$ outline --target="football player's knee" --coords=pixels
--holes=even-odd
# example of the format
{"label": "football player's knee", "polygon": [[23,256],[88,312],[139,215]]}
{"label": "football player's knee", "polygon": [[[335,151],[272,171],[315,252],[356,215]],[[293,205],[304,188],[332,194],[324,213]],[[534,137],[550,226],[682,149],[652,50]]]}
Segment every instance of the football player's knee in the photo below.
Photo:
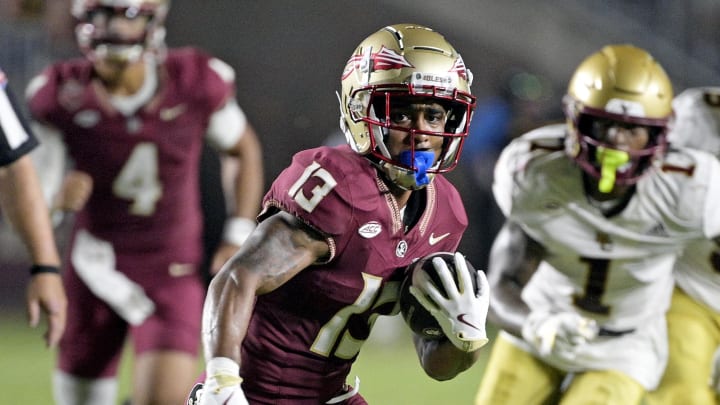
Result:
{"label": "football player's knee", "polygon": [[588,372],[578,375],[571,384],[560,403],[562,405],[580,404],[589,405],[641,405],[645,392],[644,388],[637,382],[621,373],[613,371],[605,371],[603,372]]}
{"label": "football player's knee", "polygon": [[522,404],[526,405],[541,404],[557,393],[562,379],[562,374],[541,362],[528,353],[518,348],[505,337],[501,335],[494,343],[489,361],[475,400],[476,405],[509,405]]}

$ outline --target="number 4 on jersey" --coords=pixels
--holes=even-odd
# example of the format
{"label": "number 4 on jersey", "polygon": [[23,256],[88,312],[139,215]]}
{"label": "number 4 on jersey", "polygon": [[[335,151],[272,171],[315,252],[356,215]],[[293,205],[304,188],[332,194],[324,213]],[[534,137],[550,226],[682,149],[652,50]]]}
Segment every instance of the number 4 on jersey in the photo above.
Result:
{"label": "number 4 on jersey", "polygon": [[158,153],[156,144],[144,142],[139,144],[134,148],[125,164],[113,183],[113,192],[117,197],[132,201],[129,210],[131,214],[141,216],[151,216],[155,211],[157,202],[162,194],[162,187],[158,175]]}

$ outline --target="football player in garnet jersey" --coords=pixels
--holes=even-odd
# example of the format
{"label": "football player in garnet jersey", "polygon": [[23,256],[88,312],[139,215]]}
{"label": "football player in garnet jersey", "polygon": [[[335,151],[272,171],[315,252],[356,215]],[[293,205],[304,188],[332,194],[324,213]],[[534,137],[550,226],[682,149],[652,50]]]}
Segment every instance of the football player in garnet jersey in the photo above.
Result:
{"label": "football player in garnet jersey", "polygon": [[48,328],[44,338],[48,347],[55,347],[60,339],[65,328],[67,299],[59,274],[60,259],[53,235],[48,213],[48,209],[42,196],[42,190],[29,152],[38,145],[36,138],[18,113],[19,109],[8,88],[8,79],[4,72],[0,71],[0,208],[26,246],[33,264],[30,270],[31,276],[27,289],[27,312],[31,326],[36,326],[39,322],[41,309],[47,317]]}
{"label": "football player in garnet jersey", "polygon": [[[718,253],[718,245],[712,240],[700,240],[689,245],[675,264],[675,275],[676,285],[667,317],[669,342],[669,358],[667,367],[658,389],[648,395],[647,405],[720,404],[717,395],[720,391],[720,280]],[[720,157],[720,87],[698,87],[685,90],[673,100],[675,119],[668,137],[672,147],[690,147],[707,151]]]}
{"label": "football player in garnet jersey", "polygon": [[[400,24],[385,27],[366,38],[353,52],[342,74],[340,100],[341,124],[349,145],[311,149],[297,153],[289,166],[275,180],[265,197],[259,225],[245,244],[211,282],[203,313],[203,350],[207,361],[204,384],[193,390],[188,404],[365,404],[357,383],[345,380],[378,315],[398,314],[397,298],[405,270],[415,259],[440,251],[455,251],[468,222],[458,191],[441,175],[456,166],[476,99],[470,93],[471,75],[457,51],[438,33],[426,27],[412,24]],[[443,327],[445,339],[427,340],[414,336],[419,360],[426,373],[439,381],[452,378],[475,363],[480,348],[486,343],[485,322],[488,304],[488,288],[483,272],[473,272],[481,288],[477,294],[470,288],[450,290],[448,300],[438,300],[430,309]],[[430,283],[418,283],[416,294],[440,294]],[[436,270],[451,280],[449,266],[437,265]]]}
{"label": "football player in garnet jersey", "polygon": [[[194,48],[165,49],[164,22],[169,6],[169,0],[74,0],[71,11],[77,20],[76,39],[86,57],[52,64],[29,83],[27,91],[30,111],[44,142],[39,150],[44,164],[57,161],[51,145],[64,147],[73,165],[72,185],[86,187],[87,191],[70,190],[62,195],[87,196],[87,201],[63,201],[63,207],[82,206],[76,216],[64,279],[69,297],[70,317],[65,337],[60,343],[57,369],[53,379],[58,404],[115,404],[117,371],[126,336],[130,336],[135,356],[132,395],[133,405],[183,403],[195,379],[205,285],[199,270],[203,255],[199,176],[200,149],[206,140],[233,159],[239,169],[234,179],[236,207],[230,207],[224,241],[215,256],[216,270],[235,252],[255,225],[263,190],[261,150],[257,137],[235,99],[234,71],[229,65]],[[48,170],[46,178],[65,171],[61,168]]]}
{"label": "football player in garnet jersey", "polygon": [[610,45],[584,59],[572,76],[564,102],[567,124],[546,126],[530,132],[512,142],[502,153],[495,170],[494,194],[508,220],[494,242],[488,274],[494,295],[490,318],[501,327],[476,398],[476,404],[544,404],[551,400],[564,404],[599,403],[610,405],[639,405],[647,391],[657,388],[667,360],[668,346],[665,319],[673,287],[673,265],[685,242],[720,236],[720,181],[720,163],[707,152],[688,150],[666,150],[666,132],[672,112],[673,87],[661,66],[646,51],[630,45]]}

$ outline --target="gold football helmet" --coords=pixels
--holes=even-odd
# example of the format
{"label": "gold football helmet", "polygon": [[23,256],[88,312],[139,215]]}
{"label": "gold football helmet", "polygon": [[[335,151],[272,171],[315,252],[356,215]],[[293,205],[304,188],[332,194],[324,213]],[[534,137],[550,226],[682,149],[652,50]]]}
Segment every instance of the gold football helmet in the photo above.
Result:
{"label": "gold football helmet", "polygon": [[[75,32],[76,40],[81,51],[92,60],[96,58],[108,58],[121,61],[137,61],[145,51],[149,51],[161,54],[164,49],[165,29],[164,24],[170,4],[170,0],[73,0],[71,12],[77,21]],[[131,37],[118,32],[111,28],[110,19],[121,16],[128,19],[147,18],[145,29],[140,35]]]}
{"label": "gold football helmet", "polygon": [[[369,158],[392,182],[405,189],[415,189],[422,188],[431,181],[435,174],[452,170],[457,164],[475,103],[475,98],[470,92],[472,77],[470,70],[466,68],[460,55],[443,36],[427,27],[413,24],[398,24],[382,28],[362,41],[349,58],[341,77],[342,93],[338,95],[340,103],[340,125],[351,148],[356,152]],[[394,126],[389,116],[390,106],[396,98],[414,96],[431,98],[449,110],[444,132],[428,132]],[[439,158],[424,168],[414,158],[420,154],[412,149],[410,158],[401,159],[397,156],[390,156],[385,144],[388,129],[445,137]]]}
{"label": "gold football helmet", "polygon": [[[662,67],[647,51],[631,45],[609,45],[586,58],[577,68],[571,79],[563,102],[569,130],[565,149],[578,163],[587,174],[602,180],[605,175],[613,179],[606,189],[612,189],[612,184],[629,185],[636,183],[655,158],[661,158],[667,148],[666,134],[672,111],[673,90],[671,82]],[[649,129],[650,141],[641,151],[618,151],[614,145],[606,144],[599,140],[594,127],[601,120],[612,121],[631,126],[645,126]]]}

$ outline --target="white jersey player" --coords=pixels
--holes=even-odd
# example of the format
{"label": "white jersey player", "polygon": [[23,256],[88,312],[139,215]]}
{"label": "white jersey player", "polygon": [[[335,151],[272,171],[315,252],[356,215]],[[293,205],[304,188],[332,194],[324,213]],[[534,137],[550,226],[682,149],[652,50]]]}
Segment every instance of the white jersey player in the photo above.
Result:
{"label": "white jersey player", "polygon": [[[658,390],[649,395],[648,405],[693,404],[707,404],[718,403],[715,392],[720,390],[720,365],[715,364],[713,373],[713,354],[720,345],[720,249],[713,239],[695,241],[687,247],[675,266],[676,288],[673,295],[671,308],[667,315],[668,331],[670,344],[668,365]],[[676,147],[685,146],[703,150],[720,157],[720,87],[699,87],[685,90],[673,100],[675,121],[668,136],[671,144]],[[720,357],[716,356],[716,362],[720,362]],[[708,384],[711,373],[712,378]]]}
{"label": "white jersey player", "polygon": [[589,398],[613,405],[640,404],[646,392],[657,387],[667,360],[667,336],[664,316],[671,302],[674,263],[686,242],[720,235],[720,163],[709,153],[687,149],[666,151],[665,134],[671,113],[672,87],[663,69],[646,51],[629,45],[610,45],[585,59],[572,77],[564,103],[569,124],[545,126],[516,139],[503,152],[495,169],[494,194],[508,221],[494,243],[488,274],[493,288],[492,319],[503,329],[495,344],[475,403],[480,404],[542,404],[562,397],[562,404],[581,403]]}

